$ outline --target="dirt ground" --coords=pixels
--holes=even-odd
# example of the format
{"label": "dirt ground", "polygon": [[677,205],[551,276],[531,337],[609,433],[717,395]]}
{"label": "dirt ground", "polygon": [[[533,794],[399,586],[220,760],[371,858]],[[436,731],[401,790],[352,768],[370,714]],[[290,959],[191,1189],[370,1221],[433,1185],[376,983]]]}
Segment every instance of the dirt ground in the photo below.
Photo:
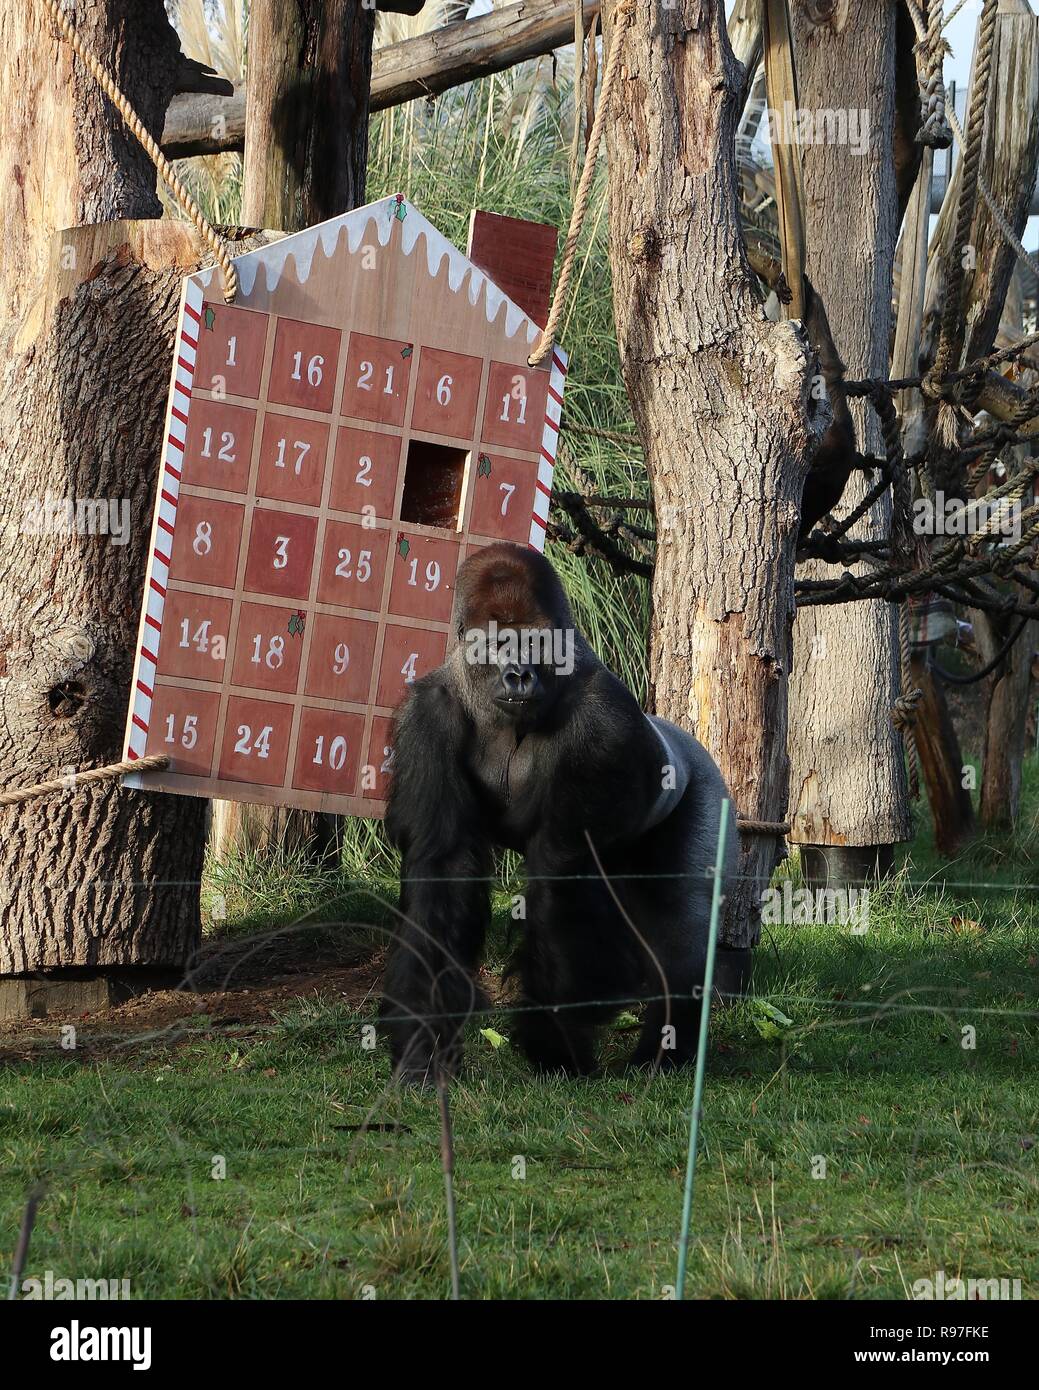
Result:
{"label": "dirt ground", "polygon": [[240,1036],[269,1026],[277,1016],[307,998],[361,1007],[376,995],[385,953],[361,947],[352,950],[314,949],[314,944],[290,940],[245,938],[208,940],[184,988],[146,992],[117,1005],[89,1013],[67,1014],[51,1013],[43,1018],[0,1023],[0,1063],[56,1047],[60,1026],[73,1022],[78,1030],[77,1052],[85,1044],[93,1056],[121,1047],[126,1036],[168,1033],[171,1044],[191,1035],[177,1026],[206,1016],[211,1027],[227,1031],[226,1036]]}

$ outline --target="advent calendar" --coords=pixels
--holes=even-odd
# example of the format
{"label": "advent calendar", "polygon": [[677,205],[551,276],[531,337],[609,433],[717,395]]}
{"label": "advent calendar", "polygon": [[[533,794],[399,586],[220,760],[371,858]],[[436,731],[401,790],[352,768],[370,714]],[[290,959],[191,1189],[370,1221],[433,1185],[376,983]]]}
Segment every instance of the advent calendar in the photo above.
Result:
{"label": "advent calendar", "polygon": [[534,228],[534,243],[511,218],[474,220],[470,259],[452,245],[405,199],[395,195],[236,259],[241,290],[233,306],[223,303],[218,269],[185,279],[124,755],[167,754],[169,769],[124,778],[127,786],[360,815],[381,815],[386,797],[393,713],[412,682],[445,660],[456,569],[473,550],[501,538],[543,549],[567,364],[560,348],[542,368],[527,365],[540,327],[483,269],[498,253],[502,281],[542,318],[555,246],[555,229]]}

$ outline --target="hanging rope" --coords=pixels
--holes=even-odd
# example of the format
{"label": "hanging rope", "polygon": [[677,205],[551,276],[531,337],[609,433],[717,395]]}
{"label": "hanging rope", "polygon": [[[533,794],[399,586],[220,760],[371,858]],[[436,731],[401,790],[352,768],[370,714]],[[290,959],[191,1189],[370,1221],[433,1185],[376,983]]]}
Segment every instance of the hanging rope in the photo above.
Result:
{"label": "hanging rope", "polygon": [[551,355],[563,316],[582,228],[592,189],[600,143],[613,92],[619,72],[624,38],[628,23],[635,9],[636,0],[621,0],[615,9],[611,43],[603,75],[599,101],[588,139],[583,170],[576,192],[572,213],[553,299],[545,327],[528,359],[528,364],[534,368],[540,365]]}
{"label": "hanging rope", "polygon": [[109,780],[131,773],[163,769],[169,765],[169,757],[163,754],[156,754],[128,760],[94,769],[76,770],[59,779],[51,780],[26,787],[0,793],[0,807],[15,806],[56,792],[67,791],[76,792],[85,786]]}
{"label": "hanging rope", "polygon": [[913,800],[918,799],[920,792],[920,766],[915,734],[916,711],[924,692],[913,684],[911,664],[911,640],[908,602],[904,600],[899,606],[899,642],[902,692],[892,709],[891,716],[894,727],[902,734],[909,768],[909,785],[910,795]]}
{"label": "hanging rope", "polygon": [[[1023,265],[1039,279],[1039,259],[1026,250],[1010,223],[1002,208],[997,203],[985,179],[979,172],[977,182],[978,189],[1000,231]],[[962,151],[964,144],[964,135],[954,111],[950,107],[949,118],[957,144]]]}
{"label": "hanging rope", "polygon": [[238,277],[224,243],[181,181],[138,115],[111,75],[85,46],[71,22],[60,7],[58,0],[43,0],[44,7],[59,26],[65,37],[119,112],[126,124],[144,149],[181,208],[196,227],[216,257],[223,275],[225,302],[232,303],[238,294]]}
{"label": "hanging rope", "polygon": [[923,387],[925,394],[933,393],[933,383],[950,368],[958,338],[958,329],[962,322],[962,298],[964,275],[964,252],[969,240],[976,204],[987,100],[996,30],[998,0],[985,0],[980,23],[975,69],[970,97],[969,120],[961,167],[962,171],[955,228],[946,263],[946,280],[940,337],[933,367]]}
{"label": "hanging rope", "polygon": [[948,46],[942,35],[943,21],[942,0],[927,0],[927,18],[925,26],[922,11],[914,0],[908,0],[908,9],[917,32],[918,47],[922,55],[923,80],[921,90],[922,123],[916,137],[919,143],[938,149],[949,148],[953,138],[947,117],[943,73],[943,59]]}

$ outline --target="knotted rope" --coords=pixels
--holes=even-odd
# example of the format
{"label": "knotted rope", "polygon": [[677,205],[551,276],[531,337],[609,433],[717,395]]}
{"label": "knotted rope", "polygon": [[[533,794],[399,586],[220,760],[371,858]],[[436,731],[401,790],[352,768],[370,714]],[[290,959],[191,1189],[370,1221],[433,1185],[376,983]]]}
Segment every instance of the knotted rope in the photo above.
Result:
{"label": "knotted rope", "polygon": [[147,154],[179,205],[194,224],[214,254],[221,268],[224,284],[224,298],[227,303],[234,302],[238,292],[238,277],[225,245],[163,154],[158,144],[145,127],[137,113],[111,75],[87,48],[56,0],[42,0],[45,8],[61,29],[64,36],[104,91]]}
{"label": "knotted rope", "polygon": [[943,23],[942,0],[926,0],[926,26],[921,7],[913,0],[908,0],[908,8],[917,33],[922,72],[921,95],[922,123],[916,137],[919,143],[938,149],[949,148],[953,137],[947,118],[943,73],[943,60],[949,46],[942,36]]}
{"label": "knotted rope", "polygon": [[30,786],[0,793],[0,807],[16,806],[43,796],[62,791],[77,791],[86,786],[109,780],[130,773],[164,769],[169,766],[170,758],[163,754],[157,754],[126,760],[98,768],[74,771],[61,778],[40,783]]}
{"label": "knotted rope", "polygon": [[528,365],[538,367],[551,355],[565,308],[583,224],[592,190],[598,153],[606,117],[619,73],[625,33],[636,6],[636,0],[621,0],[615,9],[611,43],[603,75],[599,100],[588,139],[583,170],[577,189],[559,273],[546,325],[528,359]]}

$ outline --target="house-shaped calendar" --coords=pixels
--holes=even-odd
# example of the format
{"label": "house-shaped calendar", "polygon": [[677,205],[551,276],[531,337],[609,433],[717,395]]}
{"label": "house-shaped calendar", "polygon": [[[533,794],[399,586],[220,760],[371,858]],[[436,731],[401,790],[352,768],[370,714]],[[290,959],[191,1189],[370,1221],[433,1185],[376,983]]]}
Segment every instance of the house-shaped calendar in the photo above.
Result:
{"label": "house-shaped calendar", "polygon": [[[234,305],[225,304],[217,268],[191,275],[184,284],[124,755],[167,754],[169,768],[125,777],[128,786],[358,815],[381,815],[387,792],[392,715],[412,682],[444,661],[457,568],[471,551],[501,538],[543,549],[567,360],[558,347],[543,367],[527,365],[541,329],[508,294],[398,194],[235,259],[241,287]],[[522,258],[507,257],[500,279],[523,285]],[[483,239],[516,235],[512,219],[493,219],[500,227],[483,226]]]}

